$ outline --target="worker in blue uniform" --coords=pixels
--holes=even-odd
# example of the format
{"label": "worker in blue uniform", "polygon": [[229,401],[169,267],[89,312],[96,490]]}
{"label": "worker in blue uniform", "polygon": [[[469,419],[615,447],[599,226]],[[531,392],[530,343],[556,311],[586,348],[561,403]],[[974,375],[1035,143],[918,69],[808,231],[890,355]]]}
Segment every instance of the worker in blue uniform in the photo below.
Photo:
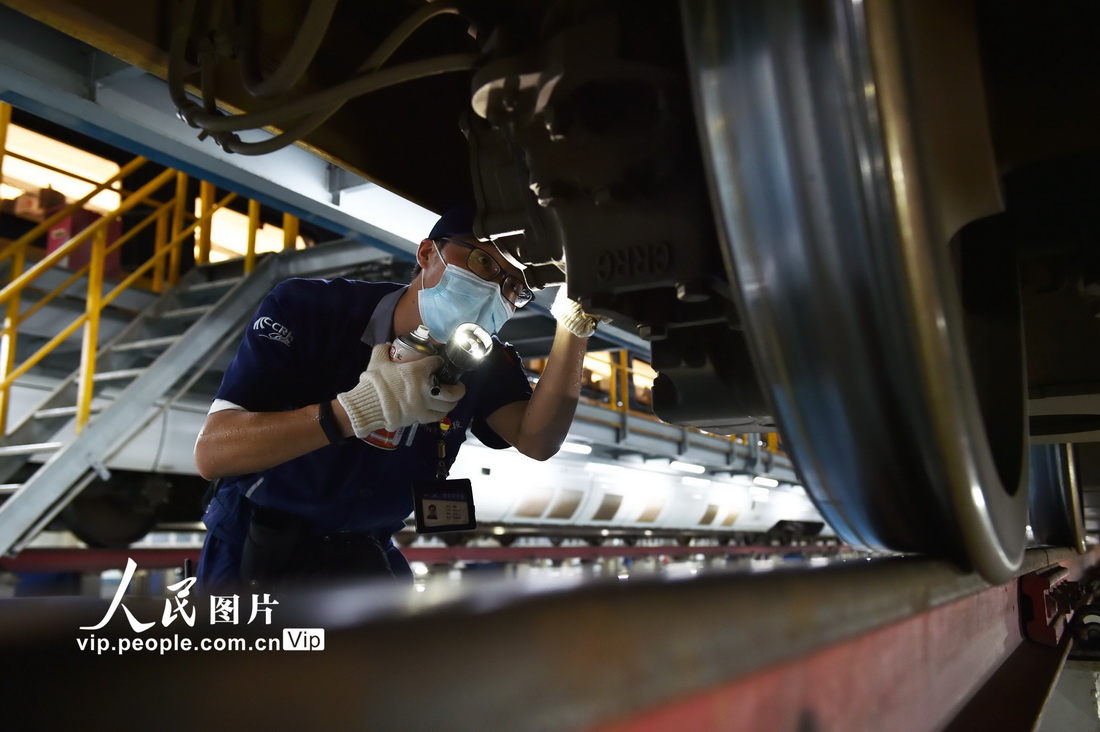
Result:
{"label": "worker in blue uniform", "polygon": [[[410,285],[343,280],[291,279],[277,286],[260,305],[225,376],[198,438],[194,454],[199,472],[218,486],[203,515],[208,531],[198,569],[199,586],[207,590],[285,589],[320,580],[381,575],[411,576],[409,565],[391,540],[413,509],[412,482],[438,478],[440,451],[449,466],[470,429],[489,448],[513,447],[539,461],[555,455],[566,436],[577,406],[586,344],[597,322],[572,301],[559,296],[551,309],[559,323],[548,361],[533,391],[514,348],[497,340],[485,360],[456,384],[433,385],[431,375],[442,363],[438,355],[410,362],[390,361],[388,343],[424,324],[436,341],[445,342],[460,323],[476,322],[493,334],[532,297],[520,268],[492,243],[472,236],[473,206],[465,205],[448,211],[416,249],[417,267]],[[400,433],[396,444],[377,445],[378,429]]]}

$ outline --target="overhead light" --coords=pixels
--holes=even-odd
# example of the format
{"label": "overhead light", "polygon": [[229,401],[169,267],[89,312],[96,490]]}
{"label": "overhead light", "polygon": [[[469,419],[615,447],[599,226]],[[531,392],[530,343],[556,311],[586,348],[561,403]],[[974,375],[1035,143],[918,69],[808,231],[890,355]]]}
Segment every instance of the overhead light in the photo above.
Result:
{"label": "overhead light", "polygon": [[592,472],[597,472],[617,474],[622,473],[627,469],[621,466],[612,465],[603,463],[590,462],[585,464],[585,470]]}
{"label": "overhead light", "polygon": [[505,535],[506,531],[505,528],[501,526],[497,526],[492,529],[492,533],[497,536]]}
{"label": "overhead light", "polygon": [[688,472],[698,474],[706,473],[706,469],[704,466],[678,461],[672,461],[668,464],[671,468],[685,472]]}
{"label": "overhead light", "polygon": [[685,476],[681,478],[682,484],[691,486],[706,487],[711,485],[711,480],[689,476]]}
{"label": "overhead light", "polygon": [[592,453],[592,445],[570,442],[565,442],[561,445],[561,449],[568,452],[585,455]]}
{"label": "overhead light", "polygon": [[769,488],[774,488],[779,485],[779,481],[775,479],[759,476],[753,477],[753,482],[757,485]]}
{"label": "overhead light", "polygon": [[[50,187],[64,195],[70,202],[81,198],[92,191],[97,183],[105,182],[119,172],[120,166],[116,163],[15,124],[8,126],[7,150],[30,159],[26,160],[7,155],[3,162],[3,176],[12,187],[34,190]],[[104,214],[118,209],[121,199],[118,190],[107,189],[100,192],[86,204],[85,208]],[[113,188],[122,188],[117,181]],[[72,175],[59,172],[68,171]]]}
{"label": "overhead light", "polygon": [[760,502],[768,502],[770,499],[770,491],[765,488],[754,486],[749,488],[749,494],[753,501]]}

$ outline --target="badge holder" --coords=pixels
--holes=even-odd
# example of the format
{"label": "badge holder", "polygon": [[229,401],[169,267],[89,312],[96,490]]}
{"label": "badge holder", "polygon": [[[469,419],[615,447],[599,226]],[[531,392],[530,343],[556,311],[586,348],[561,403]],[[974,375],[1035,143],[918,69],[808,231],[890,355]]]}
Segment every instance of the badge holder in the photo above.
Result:
{"label": "badge holder", "polygon": [[476,529],[471,480],[464,479],[418,481],[413,483],[416,531],[422,534]]}
{"label": "badge holder", "polygon": [[435,480],[414,481],[412,485],[416,531],[421,534],[468,530],[476,529],[476,521],[472,485],[470,479],[447,479],[445,434],[449,428],[449,419],[439,424],[437,476]]}

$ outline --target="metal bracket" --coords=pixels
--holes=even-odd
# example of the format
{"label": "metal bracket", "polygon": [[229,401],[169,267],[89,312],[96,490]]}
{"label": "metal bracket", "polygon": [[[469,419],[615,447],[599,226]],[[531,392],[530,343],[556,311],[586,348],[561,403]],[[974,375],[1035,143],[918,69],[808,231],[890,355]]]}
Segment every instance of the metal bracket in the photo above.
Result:
{"label": "metal bracket", "polygon": [[111,474],[108,468],[101,462],[96,460],[89,461],[89,466],[102,481],[106,482],[111,479]]}
{"label": "metal bracket", "polygon": [[326,185],[333,205],[340,205],[342,194],[374,187],[374,183],[339,166],[329,163],[326,168]]}
{"label": "metal bracket", "polygon": [[1084,589],[1080,583],[1067,580],[1069,571],[1059,565],[1023,576],[1019,580],[1021,600],[1021,616],[1026,637],[1033,641],[1054,647],[1059,644],[1074,611],[1086,600]]}

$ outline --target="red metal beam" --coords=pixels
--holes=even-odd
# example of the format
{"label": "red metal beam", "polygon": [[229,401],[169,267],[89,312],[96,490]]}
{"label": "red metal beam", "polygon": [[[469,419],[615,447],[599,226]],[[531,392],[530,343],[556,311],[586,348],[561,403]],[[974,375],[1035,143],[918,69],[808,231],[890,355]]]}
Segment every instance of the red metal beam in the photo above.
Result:
{"label": "red metal beam", "polygon": [[187,558],[197,565],[199,549],[130,549],[116,550],[94,549],[66,549],[28,549],[13,557],[0,557],[0,568],[16,573],[99,572],[113,569],[122,570],[126,565],[127,558],[133,558],[141,569],[158,569],[181,567]]}
{"label": "red metal beam", "polygon": [[[725,730],[891,730],[895,732],[940,729],[952,722],[980,687],[1022,649],[1059,656],[1064,650],[1035,645],[1023,635],[1020,610],[1021,578],[851,638],[802,657],[755,671],[706,691],[685,696],[634,715],[592,727],[590,732],[657,732],[669,729]],[[1019,694],[999,694],[997,713],[1012,719],[1012,725],[986,727],[990,729],[1031,729],[1045,698],[1043,683],[1052,683],[1060,664],[1043,679],[1031,661],[1032,676]],[[1093,549],[1088,555],[1063,564],[1076,579],[1100,559],[1100,551]],[[982,718],[988,720],[992,710],[982,709]]]}
{"label": "red metal beam", "polygon": [[906,620],[873,631],[796,660],[758,671],[709,691],[682,698],[643,713],[594,728],[593,732],[660,732],[671,729],[723,730],[889,730],[896,732],[938,729],[952,717],[973,692],[975,681],[988,677],[1021,641],[1015,583],[1010,583]]}

